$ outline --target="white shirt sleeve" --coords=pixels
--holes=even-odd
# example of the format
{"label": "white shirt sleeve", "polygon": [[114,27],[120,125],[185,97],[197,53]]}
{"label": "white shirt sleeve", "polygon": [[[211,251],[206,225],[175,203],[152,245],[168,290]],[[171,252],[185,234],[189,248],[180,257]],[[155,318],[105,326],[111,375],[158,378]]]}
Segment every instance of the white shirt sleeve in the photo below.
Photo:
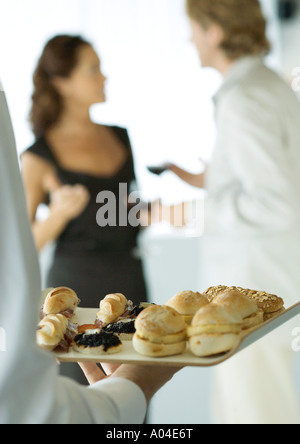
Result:
{"label": "white shirt sleeve", "polygon": [[56,364],[52,355],[37,349],[35,342],[35,332],[39,314],[39,303],[41,287],[38,259],[32,236],[30,224],[27,215],[25,197],[20,174],[13,132],[5,95],[0,86],[0,279],[1,285],[0,308],[0,424],[64,424],[81,423],[92,424],[143,423],[146,411],[146,400],[140,388],[131,382],[123,379],[105,380],[87,388],[78,385],[73,381],[59,377]]}

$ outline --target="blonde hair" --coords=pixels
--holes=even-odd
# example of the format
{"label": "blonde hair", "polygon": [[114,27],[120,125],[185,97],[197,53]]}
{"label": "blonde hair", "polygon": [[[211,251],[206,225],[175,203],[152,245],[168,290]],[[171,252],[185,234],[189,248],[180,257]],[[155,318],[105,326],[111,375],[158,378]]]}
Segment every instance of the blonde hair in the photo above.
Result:
{"label": "blonde hair", "polygon": [[203,28],[208,28],[210,24],[215,23],[221,27],[224,33],[224,38],[221,47],[229,59],[234,60],[247,55],[261,55],[266,54],[270,51],[271,47],[266,35],[266,30],[267,24],[260,5],[259,0],[187,0],[187,10],[189,17],[200,24]]}

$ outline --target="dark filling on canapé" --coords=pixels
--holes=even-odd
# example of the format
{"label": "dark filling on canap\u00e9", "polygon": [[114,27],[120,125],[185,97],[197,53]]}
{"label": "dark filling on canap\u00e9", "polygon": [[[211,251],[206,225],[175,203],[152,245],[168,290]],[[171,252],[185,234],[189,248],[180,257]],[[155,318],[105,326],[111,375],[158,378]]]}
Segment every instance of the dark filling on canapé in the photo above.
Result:
{"label": "dark filling on canap\u00e9", "polygon": [[84,333],[83,333],[75,337],[75,341],[77,345],[87,347],[98,347],[103,346],[104,350],[105,351],[106,351],[110,348],[119,346],[121,343],[120,339],[115,335],[113,333],[109,333],[102,331],[99,333],[89,335]]}
{"label": "dark filling on canap\u00e9", "polygon": [[108,332],[122,334],[120,333],[127,334],[134,334],[136,330],[135,329],[135,320],[133,320],[129,322],[124,322],[120,321],[115,323],[109,324],[103,328],[103,331]]}

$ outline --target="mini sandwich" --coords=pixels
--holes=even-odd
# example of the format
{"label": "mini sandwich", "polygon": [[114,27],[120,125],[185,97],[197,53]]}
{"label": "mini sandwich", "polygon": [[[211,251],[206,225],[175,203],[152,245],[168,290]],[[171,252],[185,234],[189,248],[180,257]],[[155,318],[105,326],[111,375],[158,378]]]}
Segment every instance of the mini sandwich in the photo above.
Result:
{"label": "mini sandwich", "polygon": [[170,307],[154,305],[141,312],[137,318],[135,324],[136,332],[133,338],[133,347],[141,355],[152,357],[163,357],[181,354],[185,351],[186,345],[186,326],[182,316],[177,311]]}
{"label": "mini sandwich", "polygon": [[69,351],[70,346],[74,338],[77,334],[77,325],[71,323],[64,315],[60,314],[53,314],[46,316],[40,321],[36,335],[37,344],[41,348],[50,351],[65,352]]}
{"label": "mini sandwich", "polygon": [[243,320],[242,329],[244,330],[256,327],[264,322],[264,314],[263,310],[258,308],[257,304],[246,296],[241,293],[237,290],[225,290],[216,296],[213,301],[214,304],[221,305],[233,309],[236,313],[240,314]]}
{"label": "mini sandwich", "polygon": [[120,339],[115,335],[111,333],[107,333],[100,329],[93,330],[86,330],[85,332],[78,335],[75,338],[72,346],[74,351],[87,355],[102,355],[113,354],[121,352],[123,348],[123,345]]}
{"label": "mini sandwich", "polygon": [[132,310],[133,306],[132,302],[127,300],[127,298],[122,294],[108,294],[100,303],[100,310],[97,314],[96,322],[95,323],[101,328],[113,322],[115,322],[128,311]]}
{"label": "mini sandwich", "polygon": [[76,293],[72,289],[65,287],[60,287],[51,290],[46,297],[43,306],[42,313],[42,317],[53,314],[61,314],[67,318],[72,319],[80,302]]}
{"label": "mini sandwich", "polygon": [[193,354],[199,357],[206,357],[230,351],[236,343],[242,330],[242,317],[232,309],[214,304],[210,304],[200,309],[194,317],[191,325],[187,329],[190,348]]}
{"label": "mini sandwich", "polygon": [[197,292],[188,291],[184,291],[177,294],[166,303],[166,305],[175,309],[178,313],[182,315],[186,323],[189,324],[191,323],[193,318],[199,309],[208,304],[209,304],[207,297]]}
{"label": "mini sandwich", "polygon": [[276,295],[270,294],[263,291],[258,291],[240,288],[238,288],[239,291],[254,301],[260,309],[262,309],[264,313],[264,320],[266,321],[270,319],[276,315],[281,313],[285,311],[284,304],[284,300]]}
{"label": "mini sandwich", "polygon": [[138,315],[144,310],[154,304],[146,303],[142,303],[137,306],[133,307],[132,310],[128,310],[115,322],[109,324],[103,327],[103,331],[116,334],[122,341],[131,341],[136,331],[135,326],[135,321]]}
{"label": "mini sandwich", "polygon": [[114,323],[109,324],[103,328],[102,332],[103,331],[109,333],[113,333],[118,336],[121,341],[131,341],[133,338],[135,331],[135,319],[124,319],[118,321]]}
{"label": "mini sandwich", "polygon": [[210,287],[203,293],[208,299],[210,303],[213,302],[214,299],[218,294],[223,292],[227,290],[232,290],[237,288],[235,287],[230,287],[219,285],[220,286],[216,286]]}
{"label": "mini sandwich", "polygon": [[280,313],[284,311],[284,300],[278,296],[261,291],[246,289],[239,287],[235,287],[217,286],[215,287],[211,287],[204,293],[208,298],[210,302],[213,302],[216,296],[221,293],[225,291],[229,291],[234,290],[238,291],[242,294],[255,302],[259,309],[263,310],[264,314],[264,321],[265,321]]}

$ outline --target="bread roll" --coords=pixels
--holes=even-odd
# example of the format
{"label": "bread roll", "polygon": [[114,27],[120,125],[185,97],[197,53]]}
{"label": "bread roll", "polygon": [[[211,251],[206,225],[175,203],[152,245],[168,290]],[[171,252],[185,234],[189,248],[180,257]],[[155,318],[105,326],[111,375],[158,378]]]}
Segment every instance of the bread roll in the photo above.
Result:
{"label": "bread roll", "polygon": [[278,296],[267,293],[263,291],[259,291],[246,289],[239,287],[235,287],[218,286],[214,287],[211,287],[203,293],[208,297],[210,302],[213,302],[215,297],[220,293],[224,291],[235,290],[239,291],[242,294],[253,300],[257,304],[258,308],[264,311],[265,316],[274,313],[280,312],[284,307],[284,300]]}
{"label": "bread roll", "polygon": [[136,351],[142,355],[154,357],[161,357],[174,355],[183,353],[186,347],[186,326],[182,317],[177,311],[170,307],[166,306],[159,306],[155,305],[144,310],[137,318],[135,322],[136,333],[133,338],[133,345]]}
{"label": "bread roll", "polygon": [[66,317],[60,314],[55,315],[49,315],[43,318],[43,320],[39,323],[38,328],[36,335],[36,338],[38,346],[46,350],[53,351],[60,343],[63,340],[68,328],[69,321]]}
{"label": "bread roll", "polygon": [[281,311],[284,307],[284,300],[278,296],[267,293],[263,291],[258,291],[246,289],[239,288],[237,289],[242,292],[240,293],[244,294],[255,302],[258,306],[260,308],[264,311],[265,315],[273,314]]}
{"label": "bread roll", "polygon": [[109,324],[117,320],[121,316],[123,315],[127,306],[128,302],[125,296],[121,294],[108,294],[100,303],[100,310],[97,314],[97,321],[105,325]]}
{"label": "bread roll", "polygon": [[243,319],[242,329],[244,330],[255,327],[263,323],[264,319],[264,312],[258,308],[257,304],[252,300],[237,290],[226,290],[221,292],[213,299],[213,303],[219,305],[225,306],[230,308],[240,315]]}
{"label": "bread roll", "polygon": [[234,347],[237,342],[238,336],[237,334],[231,334],[229,333],[216,336],[215,334],[204,334],[196,336],[190,337],[189,342],[190,348],[194,355],[200,357],[207,357],[216,355],[230,351]]}
{"label": "bread roll", "polygon": [[105,297],[108,298],[113,299],[115,300],[122,304],[126,307],[126,306],[128,302],[127,298],[122,294],[120,293],[116,293],[114,294],[110,294]]}
{"label": "bread roll", "polygon": [[186,341],[179,342],[172,344],[163,344],[153,343],[144,339],[140,338],[137,333],[133,337],[132,343],[135,350],[140,354],[144,356],[157,358],[162,357],[172,356],[181,354],[185,351],[186,347]]}
{"label": "bread roll", "polygon": [[239,337],[242,330],[242,317],[232,309],[220,305],[210,304],[199,310],[193,319],[192,324],[187,329],[190,348],[193,354],[200,357],[204,357],[226,352],[232,349]]}
{"label": "bread roll", "polygon": [[209,303],[207,297],[197,292],[187,291],[182,292],[178,293],[169,300],[166,305],[171,307],[175,309],[178,313],[182,315],[186,323],[190,324],[194,316],[198,310]]}
{"label": "bread roll", "polygon": [[209,287],[203,294],[207,297],[210,303],[214,301],[212,300],[220,293],[227,290],[236,289],[236,287],[232,287],[222,286],[221,285],[219,286]]}
{"label": "bread roll", "polygon": [[[72,317],[77,307],[78,307],[79,301],[77,294],[71,289],[66,287],[59,287],[50,291],[46,297],[43,308],[44,315],[64,313],[64,312],[68,312],[69,317]],[[64,314],[67,315],[67,313]]]}

